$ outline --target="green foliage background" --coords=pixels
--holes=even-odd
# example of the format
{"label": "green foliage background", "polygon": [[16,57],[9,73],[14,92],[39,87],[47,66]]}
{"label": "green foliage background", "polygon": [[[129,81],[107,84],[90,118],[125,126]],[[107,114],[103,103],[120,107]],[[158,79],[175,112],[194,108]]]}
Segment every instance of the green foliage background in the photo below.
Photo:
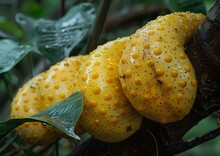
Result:
{"label": "green foliage background", "polygon": [[[201,12],[205,14],[208,9],[213,5],[214,0],[196,0],[194,1],[186,0],[119,0],[113,0],[106,18],[98,15],[97,16],[104,19],[106,22],[102,32],[98,37],[99,39],[94,46],[105,43],[106,41],[113,40],[119,37],[128,36],[135,32],[139,28],[144,25],[148,21],[154,19],[159,15],[163,15],[175,11],[186,11]],[[62,0],[14,0],[10,1],[6,0],[0,0],[0,39],[11,39],[17,43],[27,45],[34,47],[29,41],[30,37],[15,20],[15,16],[19,12],[29,16],[34,19],[42,18],[56,21],[60,19],[64,10],[61,6]],[[38,53],[28,53],[14,64],[12,69],[6,72],[0,74],[0,123],[8,119],[9,119],[10,105],[12,99],[19,87],[33,76],[49,68],[54,62],[49,61],[48,59]],[[4,147],[3,154],[10,154],[10,150],[17,150],[20,155],[36,155],[38,154],[31,150],[34,147],[32,147],[20,139],[14,131],[13,131],[4,138],[0,140],[0,145],[5,145],[0,148],[0,153]],[[220,138],[216,138],[195,148],[178,155],[181,156],[190,156],[205,155],[214,156],[220,154]],[[65,139],[61,139],[57,144],[49,147],[45,151],[43,155],[53,155],[58,153],[60,156],[68,154],[75,146],[84,141],[90,136],[86,134],[80,137],[82,138],[80,142],[76,140],[69,141]],[[186,135],[184,139],[188,140],[201,135],[219,126],[217,121],[219,114],[212,114],[214,115],[204,120],[196,126]],[[83,40],[73,47],[70,55],[84,54],[86,51],[88,43],[89,34],[83,39]],[[85,0],[65,0],[65,12],[69,11],[71,7],[83,2],[89,2]],[[91,1],[98,11],[100,7],[101,0],[93,0]],[[0,52],[0,57],[3,57],[4,52]],[[90,28],[90,35],[94,33]],[[10,52],[10,45],[6,52]],[[131,17],[129,17],[129,13],[131,13]]]}

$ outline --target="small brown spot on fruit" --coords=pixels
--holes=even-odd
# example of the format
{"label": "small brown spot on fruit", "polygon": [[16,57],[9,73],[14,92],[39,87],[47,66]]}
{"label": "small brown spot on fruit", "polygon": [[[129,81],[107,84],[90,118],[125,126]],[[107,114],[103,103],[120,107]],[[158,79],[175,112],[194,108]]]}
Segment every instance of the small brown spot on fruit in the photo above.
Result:
{"label": "small brown spot on fruit", "polygon": [[[147,94],[143,96],[144,101],[146,101],[150,100],[150,95]],[[141,109],[141,108],[140,107],[140,109]]]}
{"label": "small brown spot on fruit", "polygon": [[98,95],[101,91],[100,87],[96,86],[93,88],[93,93],[97,95],[97,93]]}
{"label": "small brown spot on fruit", "polygon": [[107,69],[109,70],[113,70],[114,69],[113,65],[109,64],[108,66],[107,64]]}
{"label": "small brown spot on fruit", "polygon": [[162,52],[161,48],[157,48],[153,50],[153,53],[156,55],[161,55],[162,53]]}
{"label": "small brown spot on fruit", "polygon": [[86,63],[86,67],[87,66],[91,65],[91,62],[87,61]]}
{"label": "small brown spot on fruit", "polygon": [[84,93],[85,93],[86,89],[86,86],[82,86],[81,88],[81,92]]}
{"label": "small brown spot on fruit", "polygon": [[127,126],[126,128],[126,132],[128,132],[132,130],[132,127],[131,126]]}
{"label": "small brown spot on fruit", "polygon": [[127,57],[123,57],[122,60],[122,64],[125,64],[127,60]]}
{"label": "small brown spot on fruit", "polygon": [[115,100],[114,102],[114,106],[118,107],[120,105],[120,101],[119,100]]}
{"label": "small brown spot on fruit", "polygon": [[67,79],[66,75],[65,77],[64,75],[61,79],[61,81],[66,81]]}
{"label": "small brown spot on fruit", "polygon": [[131,90],[130,93],[131,96],[133,97],[137,96],[137,93],[133,90]]}
{"label": "small brown spot on fruit", "polygon": [[118,123],[119,119],[117,118],[113,118],[112,117],[111,122],[115,124],[116,123]]}
{"label": "small brown spot on fruit", "polygon": [[165,61],[165,62],[169,63],[172,62],[172,56],[170,55],[166,55],[164,59]]}
{"label": "small brown spot on fruit", "polygon": [[154,66],[154,62],[151,60],[150,59],[147,63],[147,64],[149,67],[153,67]]}
{"label": "small brown spot on fruit", "polygon": [[61,92],[59,96],[61,99],[65,99],[66,98],[66,94],[62,93]]}
{"label": "small brown spot on fruit", "polygon": [[155,40],[158,42],[162,42],[164,39],[161,37],[160,37]]}
{"label": "small brown spot on fruit", "polygon": [[87,75],[83,75],[82,77],[82,81],[86,81],[88,76]]}
{"label": "small brown spot on fruit", "polygon": [[49,88],[50,84],[51,83],[45,83],[44,87],[47,88]]}
{"label": "small brown spot on fruit", "polygon": [[126,90],[127,88],[126,84],[124,82],[122,85],[123,90]]}
{"label": "small brown spot on fruit", "polygon": [[136,78],[134,81],[136,85],[140,85],[141,83],[141,79]]}
{"label": "small brown spot on fruit", "polygon": [[90,100],[89,102],[89,106],[94,107],[98,106],[97,105],[97,102],[94,100]]}
{"label": "small brown spot on fruit", "polygon": [[134,59],[138,58],[139,55],[138,52],[134,52],[133,54],[132,52],[132,56]]}
{"label": "small brown spot on fruit", "polygon": [[94,65],[99,66],[100,64],[100,62],[95,62]]}
{"label": "small brown spot on fruit", "polygon": [[144,108],[142,106],[138,106],[137,109],[139,112],[144,112]]}
{"label": "small brown spot on fruit", "polygon": [[186,86],[186,81],[184,80],[179,80],[179,86],[183,88]]}
{"label": "small brown spot on fruit", "polygon": [[30,100],[25,98],[24,101],[24,103],[28,103],[29,101]]}
{"label": "small brown spot on fruit", "polygon": [[149,43],[145,43],[144,45],[144,49],[148,49],[150,46],[150,44]]}
{"label": "small brown spot on fruit", "polygon": [[29,107],[25,105],[23,106],[24,112],[28,112],[29,111]]}
{"label": "small brown spot on fruit", "polygon": [[177,95],[177,100],[179,101],[183,100],[183,94],[179,93]]}
{"label": "small brown spot on fruit", "polygon": [[137,41],[135,39],[133,42],[132,40],[131,46],[134,47],[137,43]]}
{"label": "small brown spot on fruit", "polygon": [[150,36],[154,35],[156,33],[153,31],[149,31],[148,34]]}
{"label": "small brown spot on fruit", "polygon": [[170,48],[174,51],[175,51],[178,49],[174,46]]}
{"label": "small brown spot on fruit", "polygon": [[120,92],[121,91],[121,87],[119,86],[115,86],[115,90],[116,92]]}
{"label": "small brown spot on fruit", "polygon": [[180,58],[184,60],[186,57],[185,53],[183,52],[182,51],[179,55]]}
{"label": "small brown spot on fruit", "polygon": [[155,72],[155,76],[158,77],[162,77],[164,74],[164,70],[160,68],[157,68]]}
{"label": "small brown spot on fruit", "polygon": [[122,108],[122,109],[119,110],[119,113],[122,115],[126,114],[126,110]]}
{"label": "small brown spot on fruit", "polygon": [[187,64],[184,68],[186,72],[190,72],[191,71],[191,67],[188,65]]}
{"label": "small brown spot on fruit", "polygon": [[99,77],[99,73],[97,72],[96,72],[92,74],[92,78],[95,79],[97,79]]}
{"label": "small brown spot on fruit", "polygon": [[191,82],[191,86],[194,87],[196,87],[197,83],[196,79],[193,79]]}
{"label": "small brown spot on fruit", "polygon": [[99,113],[101,115],[106,115],[107,111],[103,108],[100,108]]}
{"label": "small brown spot on fruit", "polygon": [[97,119],[95,119],[94,122],[96,125],[100,125],[100,121]]}
{"label": "small brown spot on fruit", "polygon": [[165,30],[164,27],[157,27],[157,30],[161,31]]}
{"label": "small brown spot on fruit", "polygon": [[171,72],[171,76],[174,78],[176,78],[178,75],[178,71],[176,70],[172,70]]}
{"label": "small brown spot on fruit", "polygon": [[105,95],[104,93],[104,100],[108,101],[112,99],[112,97],[110,93],[106,93]]}
{"label": "small brown spot on fruit", "polygon": [[50,101],[53,100],[54,97],[52,93],[49,93],[48,96],[48,98]]}
{"label": "small brown spot on fruit", "polygon": [[126,78],[130,78],[132,75],[132,73],[130,69],[127,69],[125,72],[125,76]]}
{"label": "small brown spot on fruit", "polygon": [[107,83],[112,83],[112,78],[111,77],[107,77],[106,80]]}
{"label": "small brown spot on fruit", "polygon": [[52,79],[55,79],[57,76],[58,75],[54,74],[52,75]]}
{"label": "small brown spot on fruit", "polygon": [[57,84],[54,86],[54,90],[55,88],[56,90],[60,88],[60,86],[61,85]]}

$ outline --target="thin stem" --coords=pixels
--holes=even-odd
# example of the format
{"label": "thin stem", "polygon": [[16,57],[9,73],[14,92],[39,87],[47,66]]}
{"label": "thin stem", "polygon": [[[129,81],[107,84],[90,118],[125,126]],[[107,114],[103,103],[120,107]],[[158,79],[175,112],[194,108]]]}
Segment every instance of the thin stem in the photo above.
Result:
{"label": "thin stem", "polygon": [[147,131],[153,138],[155,142],[156,156],[160,155],[158,153],[159,150],[158,147],[158,143],[156,138],[150,130],[147,130]]}
{"label": "thin stem", "polygon": [[16,133],[13,137],[12,135],[12,138],[9,139],[8,142],[5,143],[0,149],[0,154],[2,152],[11,145],[18,136]]}
{"label": "thin stem", "polygon": [[60,11],[60,15],[62,18],[65,14],[65,0],[61,0]]}
{"label": "thin stem", "polygon": [[193,148],[201,144],[211,140],[220,135],[220,127],[216,128],[215,130],[211,131],[204,135],[200,137],[196,137],[196,138],[190,141],[183,142],[179,143],[175,146],[174,147],[172,151],[172,154],[178,154]]}
{"label": "thin stem", "polygon": [[20,62],[19,62],[18,66],[19,64],[20,69],[23,73],[25,75],[25,79],[29,80],[30,79],[33,77],[33,58],[32,54],[29,53],[27,56],[28,57],[26,57]]}
{"label": "thin stem", "polygon": [[10,76],[8,72],[3,74],[3,79],[6,86],[7,90],[10,100],[14,99],[13,98],[13,87],[9,79],[10,79]]}
{"label": "thin stem", "polygon": [[59,156],[59,139],[57,139],[55,144],[56,152],[56,156]]}
{"label": "thin stem", "polygon": [[28,61],[28,65],[29,69],[27,74],[28,76],[28,78],[32,78],[33,76],[33,57],[31,53],[29,53],[27,57]]}
{"label": "thin stem", "polygon": [[98,43],[99,38],[101,34],[102,30],[104,26],[105,21],[110,5],[112,1],[113,0],[102,0],[100,5],[99,8],[98,13],[96,17],[95,23],[94,23],[92,31],[92,35],[90,35],[88,42],[87,48],[86,50],[86,54],[87,54],[96,48],[96,47]]}

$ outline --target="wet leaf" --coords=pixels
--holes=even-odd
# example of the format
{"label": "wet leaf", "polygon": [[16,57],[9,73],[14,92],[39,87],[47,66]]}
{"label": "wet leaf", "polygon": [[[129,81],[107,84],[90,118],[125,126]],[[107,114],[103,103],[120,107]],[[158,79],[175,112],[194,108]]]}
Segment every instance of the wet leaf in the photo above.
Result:
{"label": "wet leaf", "polygon": [[48,124],[53,126],[59,129],[67,135],[76,139],[80,139],[81,138],[74,133],[74,128],[79,118],[83,108],[82,102],[83,104],[83,97],[81,92],[76,92],[69,97],[57,103],[45,110],[33,116],[27,118],[15,119],[11,119],[5,122],[1,123],[0,124],[0,138],[4,136],[10,132],[12,130],[18,126],[26,122],[32,122],[36,121]]}
{"label": "wet leaf", "polygon": [[23,58],[30,52],[34,49],[31,46],[27,45],[22,45],[12,40],[4,39],[6,40],[0,40],[0,74],[6,72],[10,70]]}
{"label": "wet leaf", "polygon": [[95,17],[95,10],[93,5],[89,3],[80,3],[69,10],[69,12],[62,18],[56,21],[52,20],[44,19],[38,19],[36,20],[32,18],[20,13],[16,15],[16,20],[23,28],[29,35],[30,40],[32,40],[37,49],[46,57],[53,63],[55,63],[61,60],[66,57],[68,57],[72,49],[78,45],[89,31],[94,21]]}

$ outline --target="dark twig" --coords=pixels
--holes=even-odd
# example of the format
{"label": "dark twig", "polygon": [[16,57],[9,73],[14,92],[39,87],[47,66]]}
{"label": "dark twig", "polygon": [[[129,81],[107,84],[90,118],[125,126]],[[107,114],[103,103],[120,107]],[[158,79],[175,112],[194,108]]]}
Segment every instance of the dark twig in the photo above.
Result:
{"label": "dark twig", "polygon": [[39,145],[32,147],[33,152],[40,154],[39,155],[44,153],[49,150],[49,149],[54,147],[54,146],[53,142],[52,144],[41,146],[37,146]]}
{"label": "dark twig", "polygon": [[28,54],[27,59],[28,70],[27,75],[28,75],[28,79],[31,79],[33,76],[33,58],[32,54]]}
{"label": "dark twig", "polygon": [[0,146],[0,154],[2,152],[10,146],[18,136],[18,134],[14,134],[16,135],[12,136],[12,138],[11,138],[3,145],[2,146],[1,148]]}
{"label": "dark twig", "polygon": [[56,145],[55,149],[56,147],[56,156],[59,156],[59,139],[57,139],[56,142],[55,147]]}
{"label": "dark twig", "polygon": [[10,80],[10,71],[9,73],[7,72],[3,74],[3,80],[6,86],[9,98],[9,100],[12,100],[13,98],[14,93],[13,90],[13,86],[10,81],[9,78]]}
{"label": "dark twig", "polygon": [[116,30],[117,29],[122,26],[129,25],[134,21],[142,19],[145,19],[145,21],[147,17],[157,17],[162,12],[167,12],[168,14],[169,10],[168,9],[162,6],[154,5],[145,5],[141,4],[143,5],[139,5],[132,7],[132,10],[131,10],[127,8],[123,9],[119,12],[114,15],[110,16],[107,20],[106,18],[105,29],[107,32]]}
{"label": "dark twig", "polygon": [[65,13],[65,0],[61,0],[60,11],[60,16],[63,17]]}
{"label": "dark twig", "polygon": [[175,155],[193,148],[204,143],[213,139],[220,135],[220,127],[216,128],[215,130],[211,131],[204,135],[200,137],[196,137],[196,138],[190,141],[182,142],[178,143],[173,149],[171,153]]}
{"label": "dark twig", "polygon": [[87,47],[86,52],[87,54],[96,48],[97,44],[103,28],[105,21],[110,5],[112,1],[113,0],[103,0],[100,5],[99,8],[96,18],[95,23],[94,23],[91,36],[89,38]]}

